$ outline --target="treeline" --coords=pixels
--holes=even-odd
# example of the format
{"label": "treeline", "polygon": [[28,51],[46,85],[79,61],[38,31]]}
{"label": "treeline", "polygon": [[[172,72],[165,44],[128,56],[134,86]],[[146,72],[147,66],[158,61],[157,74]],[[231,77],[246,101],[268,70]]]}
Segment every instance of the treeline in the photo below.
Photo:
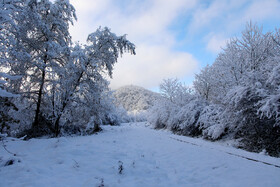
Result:
{"label": "treeline", "polygon": [[68,0],[59,0],[55,1],[45,0],[6,0],[0,2],[1,12],[0,47],[0,132],[13,136],[19,136],[26,135],[30,137],[35,137],[45,135],[51,135],[56,136],[67,133],[89,134],[99,130],[101,124],[117,124],[119,120],[116,107],[113,103],[113,99],[106,77],[112,77],[113,68],[119,57],[125,52],[135,53],[135,46],[123,36],[117,36],[107,28],[99,28],[88,36],[86,45],[73,44],[69,31],[69,27],[76,19],[75,10]]}
{"label": "treeline", "polygon": [[194,91],[188,89],[175,79],[164,80],[160,87],[164,98],[153,107],[149,120],[156,128],[166,128],[180,134],[191,136],[201,136],[212,141],[223,139],[236,139],[239,143],[238,147],[257,152],[266,151],[269,155],[276,156],[280,156],[280,30],[278,29],[274,32],[263,33],[261,28],[254,24],[248,23],[246,28],[242,33],[241,38],[235,38],[231,39],[212,65],[208,65],[197,74],[193,83]]}

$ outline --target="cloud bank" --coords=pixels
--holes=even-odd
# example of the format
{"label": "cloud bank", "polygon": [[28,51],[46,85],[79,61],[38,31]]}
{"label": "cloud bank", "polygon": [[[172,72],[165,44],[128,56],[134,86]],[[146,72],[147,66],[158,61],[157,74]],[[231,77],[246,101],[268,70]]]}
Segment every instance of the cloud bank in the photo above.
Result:
{"label": "cloud bank", "polygon": [[174,35],[168,30],[168,26],[179,16],[181,12],[191,9],[196,5],[195,1],[189,1],[181,0],[165,1],[160,0],[150,1],[146,0],[142,1],[135,0],[129,1],[123,1],[119,4],[120,1],[108,0],[98,0],[92,1],[88,0],[70,1],[76,8],[78,18],[78,22],[70,29],[74,40],[78,40],[84,43],[88,33],[95,31],[98,26],[107,26],[118,35],[128,34],[127,38],[136,45],[136,56],[125,55],[118,63],[115,67],[111,84],[113,89],[130,84],[134,84],[149,88],[157,87],[163,78],[174,77],[182,78],[187,77],[192,77],[198,66],[198,61],[189,52],[179,52],[172,49],[176,42]]}
{"label": "cloud bank", "polygon": [[89,33],[93,32],[100,26],[107,26],[118,35],[128,34],[127,38],[136,45],[136,56],[125,55],[119,61],[115,67],[111,84],[113,89],[129,84],[133,84],[152,89],[158,86],[161,81],[165,78],[176,77],[183,81],[188,81],[193,80],[194,76],[198,69],[206,65],[203,61],[213,62],[215,57],[230,38],[239,36],[245,25],[250,20],[264,26],[264,28],[279,27],[280,17],[279,11],[280,7],[280,0],[215,0],[211,1],[199,0],[90,0],[69,0],[75,7],[77,12],[78,20],[74,27],[69,28],[74,40],[84,43]]}

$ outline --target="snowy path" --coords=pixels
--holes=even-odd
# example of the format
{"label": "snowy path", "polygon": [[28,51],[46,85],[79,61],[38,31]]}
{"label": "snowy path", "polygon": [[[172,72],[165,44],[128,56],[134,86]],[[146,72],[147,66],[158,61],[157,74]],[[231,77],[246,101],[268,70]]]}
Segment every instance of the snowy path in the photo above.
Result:
{"label": "snowy path", "polygon": [[[280,166],[280,159],[244,151],[197,139],[174,135],[169,132],[163,131],[157,131],[145,126],[144,122],[136,124],[125,124],[119,127],[105,127],[105,130],[97,135],[82,137],[64,137],[56,139],[35,139],[28,141],[24,141],[16,140],[6,143],[8,149],[18,155],[14,157],[10,155],[0,146],[0,186],[96,186],[166,186],[263,186],[267,187],[272,186],[280,186],[280,168],[272,165]],[[3,166],[10,157],[21,161],[9,166]],[[243,159],[246,157],[260,162],[256,162],[251,160]],[[122,164],[122,174],[118,173]],[[273,164],[268,165],[263,163]]]}

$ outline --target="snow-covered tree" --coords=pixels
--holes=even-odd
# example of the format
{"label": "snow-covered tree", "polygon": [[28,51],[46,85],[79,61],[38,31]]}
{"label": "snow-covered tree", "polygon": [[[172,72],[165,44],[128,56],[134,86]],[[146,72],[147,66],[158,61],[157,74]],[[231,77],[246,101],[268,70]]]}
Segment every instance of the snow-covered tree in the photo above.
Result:
{"label": "snow-covered tree", "polygon": [[272,37],[273,42],[274,46],[272,54],[269,58],[270,63],[271,65],[267,68],[265,69],[269,69],[266,81],[264,86],[261,91],[262,94],[264,99],[259,102],[260,109],[259,107],[259,112],[262,117],[265,116],[269,118],[273,118],[276,119],[276,126],[280,126],[280,32],[279,28],[276,32]]}
{"label": "snow-covered tree", "polygon": [[9,113],[10,110],[16,109],[15,105],[11,101],[12,97],[16,97],[20,96],[14,92],[8,91],[7,83],[15,80],[21,77],[14,74],[8,74],[9,64],[14,63],[11,58],[10,53],[14,48],[14,44],[16,39],[14,34],[11,34],[16,31],[18,27],[14,19],[16,15],[20,10],[21,1],[17,0],[6,0],[0,2],[0,134],[6,132],[4,133],[9,133],[10,128],[9,123],[16,121]]}
{"label": "snow-covered tree", "polygon": [[21,1],[15,0],[7,0],[5,1],[1,1],[0,4],[1,9],[0,10],[0,97],[10,97],[15,96],[14,94],[10,93],[4,89],[4,84],[7,83],[7,79],[11,80],[15,80],[19,76],[14,76],[7,73],[8,72],[9,64],[13,62],[9,54],[13,49],[15,40],[16,40],[15,35],[11,34],[16,31],[18,27],[14,19],[15,15],[20,11],[19,5],[20,7]]}
{"label": "snow-covered tree", "polygon": [[[52,88],[54,77],[60,77],[61,70],[68,60],[70,51],[71,38],[69,32],[69,24],[72,23],[75,18],[75,10],[68,0],[63,0],[52,2],[48,0],[43,0],[39,1],[35,0],[29,1],[22,1],[19,12],[14,17],[14,21],[18,27],[14,32],[10,32],[15,36],[15,41],[13,51],[8,52],[15,64],[10,64],[9,71],[12,74],[17,74],[21,75],[21,79],[15,83],[11,83],[11,88],[20,93],[21,93],[22,97],[17,99],[17,103],[24,103],[26,99],[29,100],[29,110],[27,110],[31,116],[33,129],[39,129],[39,123],[47,117],[44,114],[42,107],[42,103],[47,102],[46,93]],[[22,112],[23,112],[25,108],[22,104]]]}
{"label": "snow-covered tree", "polygon": [[[102,105],[103,98],[107,96],[105,93],[109,91],[108,86],[108,82],[105,78],[106,73],[110,77],[112,77],[113,68],[119,57],[125,52],[130,52],[131,54],[135,54],[135,46],[126,39],[126,35],[122,36],[118,36],[111,32],[109,28],[105,27],[106,28],[99,28],[93,33],[88,36],[87,45],[83,46],[76,45],[72,50],[71,59],[66,66],[68,71],[63,76],[64,83],[63,81],[60,86],[62,88],[61,92],[62,94],[56,103],[60,103],[58,111],[56,115],[55,126],[56,131],[59,132],[59,125],[60,119],[65,113],[67,111],[72,114],[70,118],[77,119],[75,116],[84,113],[82,119],[88,122],[94,115],[95,125],[92,131],[96,131],[101,127],[99,127],[105,120],[105,115],[106,111],[101,109],[106,105]],[[80,112],[74,112],[76,108]]]}
{"label": "snow-covered tree", "polygon": [[160,89],[162,92],[162,98],[156,102],[154,106],[150,110],[150,114],[148,117],[148,121],[156,128],[166,128],[178,133],[186,135],[199,135],[201,132],[196,124],[198,119],[199,119],[200,113],[203,108],[206,104],[206,102],[203,98],[199,96],[194,94],[191,90],[178,81],[178,79],[168,79],[162,81],[164,82],[160,85]]}
{"label": "snow-covered tree", "polygon": [[211,94],[213,87],[211,80],[212,77],[211,68],[208,64],[206,67],[202,69],[200,73],[195,75],[195,79],[193,83],[195,89],[197,93],[204,97],[208,101],[210,96],[211,98]]}
{"label": "snow-covered tree", "polygon": [[[1,50],[1,68],[7,72],[0,74],[12,76],[18,75],[19,79],[15,80],[9,79],[5,84],[9,92],[19,93],[20,97],[11,99],[18,111],[12,112],[15,118],[20,121],[20,126],[32,126],[34,136],[51,133],[59,134],[61,124],[73,124],[86,125],[91,119],[95,119],[95,129],[97,130],[100,124],[109,122],[114,120],[113,110],[109,103],[113,104],[106,76],[112,77],[113,67],[119,57],[125,52],[130,52],[135,55],[135,46],[125,38],[127,36],[117,36],[106,27],[97,29],[97,31],[89,35],[87,45],[79,45],[73,46],[69,32],[69,26],[76,19],[74,7],[70,4],[68,0],[59,0],[55,1],[45,0],[28,0],[18,1],[7,0],[2,3],[4,8],[0,11],[2,18],[1,33],[0,37],[3,50]],[[5,93],[2,89],[3,82],[1,82],[1,93]]]}
{"label": "snow-covered tree", "polygon": [[[250,22],[242,33],[242,37],[229,40],[226,46],[218,56],[213,64],[205,67],[200,73],[196,75],[194,83],[195,91],[199,96],[184,97],[189,98],[189,102],[183,102],[183,106],[173,105],[171,101],[167,104],[167,100],[152,111],[157,115],[150,120],[157,127],[164,128],[168,128],[178,133],[182,133],[188,135],[201,135],[205,138],[213,140],[217,140],[225,137],[230,138],[239,138],[241,143],[239,146],[252,151],[262,151],[264,148],[270,155],[279,156],[280,130],[279,124],[280,110],[280,84],[279,80],[280,44],[279,29],[274,32],[263,33],[262,28]],[[169,86],[170,89],[163,88],[167,94],[170,101],[175,100],[170,96],[175,96],[176,85],[169,81],[173,87]]]}
{"label": "snow-covered tree", "polygon": [[201,84],[205,82],[199,77],[205,77],[212,89],[210,99],[212,108],[204,110],[199,121],[202,125],[204,134],[213,139],[219,138],[223,135],[232,133],[232,136],[243,138],[244,147],[252,151],[260,151],[265,148],[271,155],[277,155],[280,151],[276,146],[279,142],[277,136],[279,136],[279,128],[277,127],[279,123],[279,92],[278,88],[279,84],[278,78],[279,56],[279,35],[277,31],[275,34],[269,32],[264,34],[261,27],[248,22],[246,29],[242,33],[242,37],[231,40],[219,55],[211,67],[211,73],[207,74],[202,71],[200,76],[195,80],[195,88],[200,93]]}
{"label": "snow-covered tree", "polygon": [[167,98],[167,99],[176,104],[180,104],[184,105],[184,103],[188,101],[188,97],[189,97],[192,90],[179,81],[177,78],[173,79],[174,78],[170,78],[168,79],[164,79],[162,83],[160,85],[160,91],[163,97]]}

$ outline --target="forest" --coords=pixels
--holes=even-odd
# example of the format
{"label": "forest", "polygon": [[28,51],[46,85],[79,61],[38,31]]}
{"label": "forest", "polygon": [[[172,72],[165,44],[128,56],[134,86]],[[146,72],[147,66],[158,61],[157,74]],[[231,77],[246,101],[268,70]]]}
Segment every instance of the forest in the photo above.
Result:
{"label": "forest", "polygon": [[223,139],[234,139],[238,140],[237,148],[241,148],[255,152],[260,152],[264,150],[270,155],[279,157],[280,149],[280,65],[280,32],[278,28],[275,32],[262,33],[262,28],[257,25],[249,22],[243,32],[241,38],[232,38],[223,50],[218,56],[213,64],[205,67],[197,74],[193,83],[193,89],[188,88],[175,79],[170,79],[164,80],[160,87],[163,97],[153,108],[148,119],[156,128],[166,128],[176,133],[189,136],[200,137],[213,141]]}
{"label": "forest", "polygon": [[[136,56],[136,46],[123,35],[119,36],[106,27],[101,27],[88,35],[86,44],[74,43],[69,32],[69,25],[73,24],[76,19],[75,8],[66,0],[53,1],[45,0],[6,0],[0,2],[1,9],[0,16],[0,128],[1,138],[9,136],[28,139],[42,136],[55,137],[74,135],[89,135],[100,131],[103,125],[118,125],[123,122],[142,121],[147,121],[156,129],[167,129],[177,134],[194,137],[201,137],[210,141],[235,140],[239,143],[236,147],[255,152],[265,152],[271,156],[280,157],[280,32],[278,28],[273,31],[264,33],[261,26],[249,22],[240,37],[232,38],[213,63],[203,68],[195,77],[192,87],[188,87],[175,78],[164,79],[160,86],[160,94],[143,91],[137,87],[132,88],[133,93],[126,88],[121,92],[110,90],[109,82],[113,75],[114,66],[120,57],[126,52]],[[137,110],[141,112],[132,114],[129,112]]]}

